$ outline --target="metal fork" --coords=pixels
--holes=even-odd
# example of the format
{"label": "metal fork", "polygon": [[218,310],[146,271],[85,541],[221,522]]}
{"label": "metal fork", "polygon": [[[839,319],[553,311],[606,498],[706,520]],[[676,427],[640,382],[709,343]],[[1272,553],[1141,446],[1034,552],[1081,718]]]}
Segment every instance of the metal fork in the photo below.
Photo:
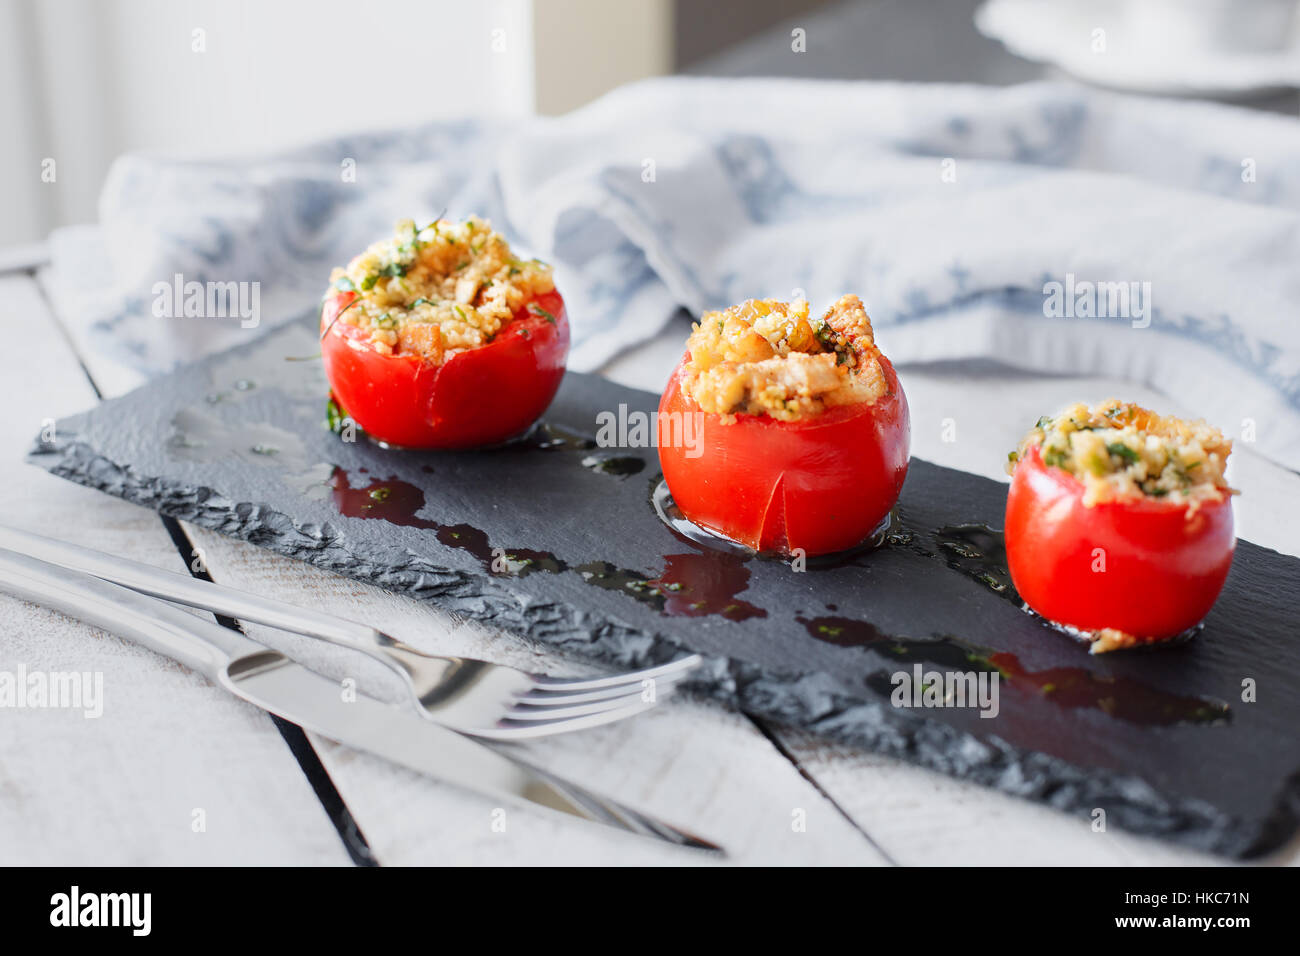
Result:
{"label": "metal fork", "polygon": [[241,620],[259,623],[359,651],[389,667],[403,678],[420,710],[429,719],[469,735],[496,740],[516,740],[569,732],[614,722],[645,711],[673,691],[674,685],[703,661],[698,655],[689,655],[655,667],[615,675],[586,679],[554,678],[480,660],[432,655],[413,647],[373,627],[65,542],[0,525],[0,547],[124,586],[137,592]]}

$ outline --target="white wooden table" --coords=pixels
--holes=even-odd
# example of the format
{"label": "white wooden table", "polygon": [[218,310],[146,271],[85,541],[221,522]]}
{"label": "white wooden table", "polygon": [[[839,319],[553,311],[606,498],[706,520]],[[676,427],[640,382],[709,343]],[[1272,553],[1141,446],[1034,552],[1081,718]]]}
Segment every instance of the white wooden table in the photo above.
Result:
{"label": "white wooden table", "polygon": [[[504,833],[492,827],[493,802],[310,735],[298,754],[269,717],[165,659],[58,614],[0,594],[0,671],[98,671],[104,675],[104,711],[97,720],[61,710],[0,709],[0,864],[235,864],[348,865],[367,850],[349,852],[339,828],[358,828],[378,864],[669,864],[701,862],[699,856],[536,811],[509,809]],[[533,757],[557,772],[719,841],[737,864],[1206,864],[1217,859],[1119,831],[1093,832],[1091,822],[886,758],[825,744],[800,733],[765,726],[708,702],[683,697],[624,723],[528,745]],[[135,387],[139,377],[105,361],[54,317],[33,275],[0,276],[0,392],[0,476],[8,493],[1,521],[180,571],[199,551],[214,580],[370,622],[425,648],[563,674],[591,670],[528,641],[455,621],[435,609],[192,526],[179,549],[156,513],[58,479],[21,460],[44,423]],[[1171,409],[1168,400],[1124,383],[905,367],[900,370],[912,410],[914,455],[1000,479],[1001,450],[1013,447],[1026,423],[1069,402],[1118,394]],[[1234,464],[1239,534],[1261,544],[1297,554],[1300,478],[1240,446]],[[679,355],[686,328],[678,324],[670,335],[611,363],[604,372],[619,382],[658,390]],[[301,646],[267,629],[249,626],[250,636],[280,647]],[[1006,412],[995,422],[971,414],[984,398]],[[1296,864],[1300,840],[1266,862]]]}

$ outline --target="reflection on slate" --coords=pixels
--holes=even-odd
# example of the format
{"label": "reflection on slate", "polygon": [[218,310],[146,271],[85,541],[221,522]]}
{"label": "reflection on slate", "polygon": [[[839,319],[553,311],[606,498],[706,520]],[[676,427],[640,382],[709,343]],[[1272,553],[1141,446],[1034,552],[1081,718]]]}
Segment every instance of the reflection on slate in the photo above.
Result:
{"label": "reflection on slate", "polygon": [[[311,322],[280,330],[57,425],[55,443],[36,447],[31,460],[66,478],[613,666],[642,667],[693,649],[709,659],[694,688],[760,716],[1050,804],[1087,821],[1099,807],[1110,824],[1234,856],[1256,855],[1285,841],[1300,819],[1300,644],[1297,639],[1300,561],[1242,542],[1223,596],[1200,635],[1180,646],[1097,656],[1021,610],[1000,558],[1005,485],[914,460],[893,529],[880,549],[794,571],[787,563],[706,549],[667,528],[650,501],[660,478],[653,449],[599,448],[593,440],[599,411],[654,411],[657,396],[570,373],[542,428],[514,445],[477,453],[421,453],[384,449],[363,439],[348,444],[324,428],[325,386],[319,362],[284,360],[316,351]],[[894,708],[892,674],[931,671],[999,675],[998,716],[981,719],[977,707]],[[1241,701],[1246,678],[1256,682],[1258,702]]]}

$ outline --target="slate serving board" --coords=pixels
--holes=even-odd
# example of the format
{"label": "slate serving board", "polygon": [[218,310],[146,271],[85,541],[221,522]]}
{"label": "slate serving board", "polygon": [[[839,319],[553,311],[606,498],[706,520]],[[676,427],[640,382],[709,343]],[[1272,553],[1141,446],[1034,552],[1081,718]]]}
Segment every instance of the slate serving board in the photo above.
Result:
{"label": "slate serving board", "polygon": [[[888,543],[879,549],[795,571],[786,562],[727,553],[693,543],[664,525],[650,501],[659,477],[654,449],[592,448],[599,411],[655,411],[658,396],[570,372],[541,429],[511,447],[465,454],[387,450],[363,438],[349,444],[324,428],[325,384],[319,361],[285,361],[319,351],[310,320],[281,329],[58,424],[52,443],[38,443],[30,458],[56,475],[614,666],[642,666],[694,650],[708,659],[695,688],[754,714],[1041,801],[1089,820],[1100,807],[1109,824],[1237,857],[1261,854],[1288,839],[1300,819],[1300,643],[1300,560],[1241,541],[1226,589],[1200,635],[1180,646],[1096,656],[1022,610],[1002,564],[1000,534],[1005,485],[914,459]],[[998,673],[999,713],[982,719],[977,708],[896,708],[890,701],[892,673],[924,670]],[[1256,682],[1257,702],[1241,700],[1245,679]]]}

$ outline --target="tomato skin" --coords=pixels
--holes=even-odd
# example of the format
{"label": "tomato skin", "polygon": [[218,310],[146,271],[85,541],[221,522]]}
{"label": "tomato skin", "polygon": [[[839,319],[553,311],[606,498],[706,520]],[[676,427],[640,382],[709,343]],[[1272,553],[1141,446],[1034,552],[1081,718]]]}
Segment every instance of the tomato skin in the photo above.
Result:
{"label": "tomato skin", "polygon": [[[784,422],[765,415],[739,415],[728,425],[718,414],[704,413],[682,387],[688,355],[674,372],[660,402],[659,453],[661,468],[675,502],[689,520],[757,551],[791,553],[800,548],[809,556],[846,550],[869,538],[897,501],[909,464],[910,422],[906,398],[891,364],[882,356],[880,360],[887,384],[886,393],[872,405],[838,406],[804,421]],[[695,416],[698,457],[682,441],[673,442],[662,416],[673,413]]]}
{"label": "tomato skin", "polygon": [[[1219,595],[1229,571],[1235,547],[1231,498],[1204,503],[1188,518],[1188,506],[1147,498],[1131,502],[1103,502],[1085,508],[1082,483],[1067,472],[1044,464],[1035,446],[1017,464],[1008,496],[1005,527],[1008,567],[1016,590],[1029,606],[1048,620],[1090,631],[1113,627],[1146,642],[1174,637],[1202,621]],[[1092,567],[1104,555],[1104,573]]]}
{"label": "tomato skin", "polygon": [[[333,292],[326,298],[322,312],[322,354],[325,370],[335,399],[352,419],[372,437],[397,446],[426,449],[454,449],[496,444],[523,433],[547,409],[563,377],[569,342],[569,327],[563,300],[556,290],[530,300],[490,343],[448,357],[441,365],[433,365],[414,354],[382,354],[370,346],[368,332],[334,319],[357,295],[353,292]],[[554,316],[554,322],[527,309],[534,304]]]}

